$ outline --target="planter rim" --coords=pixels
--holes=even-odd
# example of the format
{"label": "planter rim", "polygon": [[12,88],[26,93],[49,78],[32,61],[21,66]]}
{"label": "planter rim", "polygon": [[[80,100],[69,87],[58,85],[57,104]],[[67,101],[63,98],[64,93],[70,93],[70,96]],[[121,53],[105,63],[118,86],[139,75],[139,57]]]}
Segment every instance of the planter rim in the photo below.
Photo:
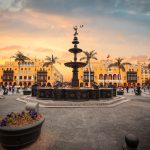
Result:
{"label": "planter rim", "polygon": [[0,131],[18,131],[31,128],[35,126],[44,122],[45,120],[45,119],[43,116],[40,120],[36,121],[31,124],[29,124],[21,126],[14,126],[16,127],[10,126],[6,126],[0,127]]}

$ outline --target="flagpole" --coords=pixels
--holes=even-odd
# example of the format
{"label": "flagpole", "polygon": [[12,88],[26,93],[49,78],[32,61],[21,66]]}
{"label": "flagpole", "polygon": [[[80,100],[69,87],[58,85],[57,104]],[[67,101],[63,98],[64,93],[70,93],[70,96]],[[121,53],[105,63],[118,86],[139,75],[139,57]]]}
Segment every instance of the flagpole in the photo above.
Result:
{"label": "flagpole", "polygon": [[109,59],[110,55],[108,53],[107,58],[107,78],[106,79],[108,84],[108,77],[109,79],[108,70],[109,68],[108,67]]}

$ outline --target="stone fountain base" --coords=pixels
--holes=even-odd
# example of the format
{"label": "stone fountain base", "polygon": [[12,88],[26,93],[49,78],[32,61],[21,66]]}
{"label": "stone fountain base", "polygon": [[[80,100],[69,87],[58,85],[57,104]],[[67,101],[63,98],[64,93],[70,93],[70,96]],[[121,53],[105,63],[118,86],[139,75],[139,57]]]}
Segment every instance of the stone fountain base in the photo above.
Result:
{"label": "stone fountain base", "polygon": [[20,101],[25,103],[30,102],[36,103],[38,102],[40,107],[47,108],[91,108],[108,107],[114,107],[121,104],[129,101],[129,99],[127,99],[124,97],[120,96],[114,97],[110,99],[106,98],[107,99],[103,99],[99,101],[95,100],[90,100],[86,101],[82,100],[83,101],[79,100],[81,101],[73,100],[66,101],[58,100],[57,101],[51,100],[40,100],[35,97],[29,96],[25,96],[18,98],[15,100]]}
{"label": "stone fountain base", "polygon": [[116,89],[108,88],[92,89],[86,88],[80,89],[82,88],[58,88],[60,89],[48,88],[41,87],[37,89],[37,99],[46,100],[53,100],[55,101],[60,100],[64,101],[62,100],[68,101],[73,100],[78,101],[83,100],[87,101],[88,100],[99,100],[108,98],[109,99],[116,95]]}

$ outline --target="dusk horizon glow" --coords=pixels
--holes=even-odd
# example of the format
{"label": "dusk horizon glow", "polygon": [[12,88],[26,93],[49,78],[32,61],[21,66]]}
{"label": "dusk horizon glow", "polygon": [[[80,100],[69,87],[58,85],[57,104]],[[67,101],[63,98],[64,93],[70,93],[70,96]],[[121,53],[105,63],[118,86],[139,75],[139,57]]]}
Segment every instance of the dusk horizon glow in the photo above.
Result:
{"label": "dusk horizon glow", "polygon": [[[52,0],[42,0],[44,1],[36,0],[0,0],[0,51],[1,53],[0,58],[2,63],[7,60],[18,51],[22,51],[26,55],[42,59],[53,54],[59,58],[62,63],[73,60],[73,56],[67,51],[72,47],[73,33],[73,26],[78,25],[84,25],[84,28],[80,29],[78,37],[80,43],[78,47],[84,50],[96,50],[98,54],[97,56],[99,60],[107,58],[108,53],[111,57],[110,58],[122,57],[130,61],[147,61],[150,56],[150,29],[149,31],[150,23],[150,1],[146,0],[107,0],[109,1],[101,0],[96,0],[92,1],[88,0],[81,0],[83,1],[75,0],[71,1],[67,0],[62,1]],[[72,71],[66,67],[57,65],[61,70],[63,75],[66,76],[70,71],[70,75]],[[70,76],[65,79],[70,79]],[[79,59],[81,56],[79,53]]]}

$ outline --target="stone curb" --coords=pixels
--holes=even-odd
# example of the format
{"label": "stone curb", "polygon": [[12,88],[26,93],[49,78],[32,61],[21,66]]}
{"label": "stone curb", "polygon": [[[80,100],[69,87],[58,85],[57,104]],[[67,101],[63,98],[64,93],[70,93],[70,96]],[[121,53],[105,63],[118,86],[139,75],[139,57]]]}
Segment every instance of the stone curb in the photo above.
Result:
{"label": "stone curb", "polygon": [[5,97],[1,95],[0,94],[0,99],[4,99]]}
{"label": "stone curb", "polygon": [[115,98],[112,100],[108,100],[92,101],[94,100],[89,101],[79,102],[63,101],[58,101],[46,100],[48,101],[44,100],[39,100],[32,98],[32,99],[27,96],[25,96],[21,98],[17,98],[16,100],[26,103],[29,102],[38,102],[40,107],[45,108],[90,108],[107,107],[114,107],[121,104],[129,101],[129,99],[127,99],[124,97],[119,97]]}
{"label": "stone curb", "polygon": [[150,93],[142,92],[143,94],[148,95],[150,96]]}

